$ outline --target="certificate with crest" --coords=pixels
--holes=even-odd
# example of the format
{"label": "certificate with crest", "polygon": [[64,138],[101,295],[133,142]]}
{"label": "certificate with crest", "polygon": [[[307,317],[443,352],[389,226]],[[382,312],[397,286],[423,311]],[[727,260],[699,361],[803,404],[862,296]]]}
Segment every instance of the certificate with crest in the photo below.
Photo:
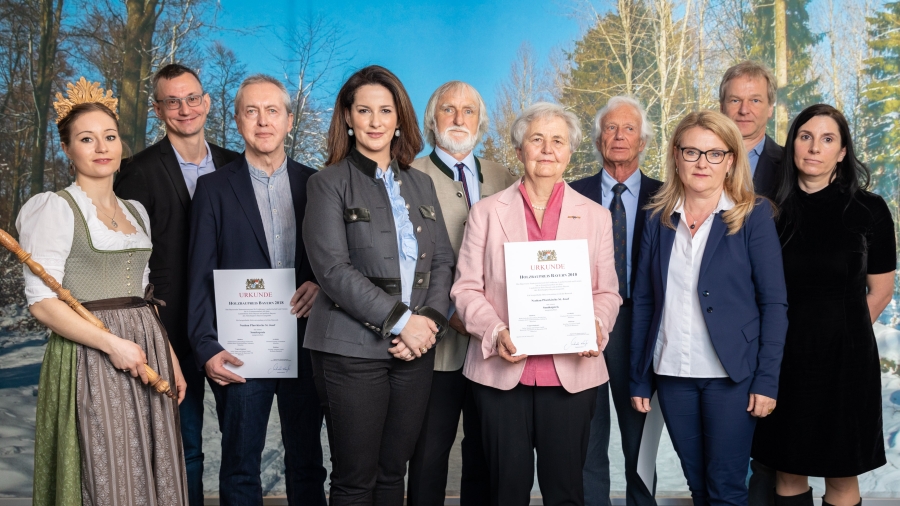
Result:
{"label": "certificate with crest", "polygon": [[592,293],[591,275],[587,240],[561,240],[505,243],[505,257],[510,335],[518,354],[535,355],[574,353],[591,350],[598,351]]}
{"label": "certificate with crest", "polygon": [[225,363],[227,369],[245,378],[296,378],[298,374],[298,351],[299,345],[296,316],[290,313],[291,307],[290,301],[295,292],[295,270],[285,269],[214,270],[214,277],[218,342],[231,354],[243,361],[244,365],[237,367]]}

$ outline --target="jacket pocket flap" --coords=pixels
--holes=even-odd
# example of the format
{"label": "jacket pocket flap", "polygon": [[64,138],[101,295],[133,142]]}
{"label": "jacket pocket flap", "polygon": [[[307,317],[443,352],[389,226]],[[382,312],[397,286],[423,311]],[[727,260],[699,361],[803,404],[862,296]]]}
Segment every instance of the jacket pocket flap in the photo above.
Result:
{"label": "jacket pocket flap", "polygon": [[746,325],[741,329],[747,342],[750,342],[758,338],[760,334],[760,323],[759,319],[754,319],[753,321]]}
{"label": "jacket pocket flap", "polygon": [[370,211],[366,208],[349,208],[344,210],[343,215],[344,221],[348,223],[361,222],[370,222]]}
{"label": "jacket pocket flap", "polygon": [[430,219],[436,222],[436,217],[435,210],[433,206],[425,205],[418,207],[423,218]]}

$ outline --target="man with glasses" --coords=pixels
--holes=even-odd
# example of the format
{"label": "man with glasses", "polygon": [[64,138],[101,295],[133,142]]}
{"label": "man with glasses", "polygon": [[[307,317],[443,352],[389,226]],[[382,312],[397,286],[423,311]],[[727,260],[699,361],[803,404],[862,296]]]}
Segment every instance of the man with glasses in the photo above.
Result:
{"label": "man with glasses", "polygon": [[756,62],[744,61],[727,69],[722,79],[719,90],[720,111],[734,121],[742,135],[744,145],[747,150],[756,193],[773,200],[780,180],[780,168],[784,149],[766,134],[767,123],[772,118],[776,99],[776,87],[774,77],[766,67]]}
{"label": "man with glasses", "polygon": [[187,385],[186,395],[179,409],[188,483],[190,506],[203,505],[203,458],[201,438],[203,416],[204,374],[196,365],[187,336],[187,269],[190,207],[198,177],[225,165],[237,158],[240,154],[205,142],[204,127],[210,108],[210,97],[203,90],[197,74],[189,68],[179,64],[169,64],[159,70],[152,78],[154,112],[166,126],[166,137],[124,162],[115,184],[115,192],[121,198],[139,200],[149,213],[153,252],[149,260],[150,282],[155,288],[155,296],[167,303],[159,309],[160,317],[167,331],[170,342],[180,362]]}

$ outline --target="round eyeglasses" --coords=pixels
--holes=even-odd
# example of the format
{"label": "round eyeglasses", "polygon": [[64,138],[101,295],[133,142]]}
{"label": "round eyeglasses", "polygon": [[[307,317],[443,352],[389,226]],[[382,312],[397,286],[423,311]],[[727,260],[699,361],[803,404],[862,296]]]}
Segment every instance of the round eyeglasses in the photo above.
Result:
{"label": "round eyeglasses", "polygon": [[695,148],[687,148],[679,147],[680,152],[683,159],[688,162],[695,162],[699,160],[701,156],[705,155],[708,162],[712,164],[720,164],[724,160],[726,155],[733,151],[715,150],[702,151]]}

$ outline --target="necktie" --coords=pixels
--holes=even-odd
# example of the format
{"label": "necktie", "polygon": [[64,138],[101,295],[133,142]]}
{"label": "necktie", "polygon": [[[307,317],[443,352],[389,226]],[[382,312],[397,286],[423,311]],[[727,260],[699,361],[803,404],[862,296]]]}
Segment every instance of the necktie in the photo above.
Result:
{"label": "necktie", "polygon": [[470,199],[469,192],[464,171],[465,165],[460,162],[455,165],[458,171],[459,181],[462,183],[467,204],[468,207],[471,208],[471,203]]}
{"label": "necktie", "polygon": [[618,280],[619,289],[619,293],[623,299],[627,297],[627,263],[626,259],[627,249],[627,221],[625,209],[622,200],[621,195],[627,188],[624,184],[619,183],[613,186],[612,190],[614,194],[609,209],[612,219],[612,225],[614,244],[614,252],[615,268]]}

